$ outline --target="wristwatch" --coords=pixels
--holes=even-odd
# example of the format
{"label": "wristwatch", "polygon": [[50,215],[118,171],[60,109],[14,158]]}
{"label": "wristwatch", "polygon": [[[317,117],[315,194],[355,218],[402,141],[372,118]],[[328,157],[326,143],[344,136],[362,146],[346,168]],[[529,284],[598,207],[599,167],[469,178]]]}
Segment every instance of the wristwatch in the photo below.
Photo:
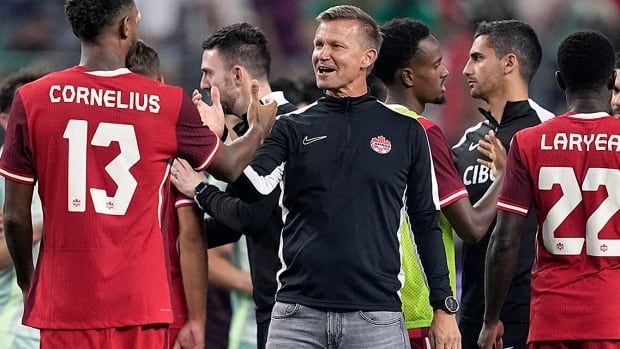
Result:
{"label": "wristwatch", "polygon": [[195,196],[199,195],[206,190],[208,186],[207,183],[203,182],[201,182],[195,187],[194,192],[194,196]]}
{"label": "wristwatch", "polygon": [[435,310],[440,309],[451,315],[456,313],[459,309],[459,303],[456,298],[452,296],[448,296],[442,300],[436,301],[432,303],[431,304],[431,305],[434,311]]}
{"label": "wristwatch", "polygon": [[201,210],[205,210],[204,209],[201,203],[201,198],[199,198],[200,195],[204,193],[207,189],[208,188],[208,184],[204,182],[200,182],[194,189],[194,194],[193,196],[194,200],[200,208]]}

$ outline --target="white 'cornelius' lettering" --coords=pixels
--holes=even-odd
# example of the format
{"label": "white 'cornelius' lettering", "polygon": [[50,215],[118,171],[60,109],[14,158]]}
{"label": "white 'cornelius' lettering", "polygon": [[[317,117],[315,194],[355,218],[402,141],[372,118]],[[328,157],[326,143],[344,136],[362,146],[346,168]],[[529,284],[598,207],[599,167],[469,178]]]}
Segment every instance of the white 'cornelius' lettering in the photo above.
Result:
{"label": "white 'cornelius' lettering", "polygon": [[123,109],[127,109],[141,111],[147,111],[154,114],[158,114],[161,109],[160,102],[160,96],[141,93],[133,91],[108,90],[69,85],[51,85],[49,89],[49,98],[51,103],[73,103],[110,108]]}

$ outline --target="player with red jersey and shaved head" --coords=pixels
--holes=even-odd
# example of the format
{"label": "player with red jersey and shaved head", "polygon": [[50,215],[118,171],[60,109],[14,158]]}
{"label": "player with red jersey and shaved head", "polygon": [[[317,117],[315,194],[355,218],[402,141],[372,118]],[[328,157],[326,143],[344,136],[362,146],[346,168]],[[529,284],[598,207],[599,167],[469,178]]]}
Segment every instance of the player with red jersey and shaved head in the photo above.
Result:
{"label": "player with red jersey and shaved head", "polygon": [[[211,173],[230,181],[235,180],[252,158],[256,149],[269,130],[275,116],[275,103],[259,107],[256,84],[248,114],[250,129],[246,135],[231,145],[222,145],[218,137],[202,125],[200,115],[191,100],[182,90],[130,72],[125,67],[126,55],[137,43],[140,14],[132,0],[66,0],[65,11],[74,33],[80,39],[82,52],[79,65],[47,76],[21,88],[13,101],[4,150],[0,163],[0,173],[7,178],[5,216],[6,239],[14,262],[18,282],[26,299],[24,324],[41,329],[41,346],[51,348],[119,348],[163,348],[166,344],[166,324],[173,320],[165,254],[165,237],[162,233],[163,201],[170,187],[168,178],[171,158],[182,155],[198,170],[208,168]],[[32,232],[30,209],[33,187],[38,182],[45,217],[42,249],[35,271],[32,259]],[[223,113],[216,93],[210,113]]]}
{"label": "player with red jersey and shaved head", "polygon": [[530,349],[599,348],[617,348],[620,344],[618,289],[620,285],[620,177],[620,121],[609,114],[609,103],[615,79],[613,46],[605,36],[597,32],[581,31],[568,36],[560,45],[557,55],[559,70],[556,74],[559,85],[565,92],[569,112],[534,127],[518,132],[513,139],[508,158],[505,181],[498,202],[498,222],[492,234],[486,258],[484,325],[478,343],[482,349],[502,348],[503,326],[499,320],[501,306],[516,268],[523,224],[529,211],[534,209],[539,228],[536,237],[536,262],[532,270],[529,345]]}

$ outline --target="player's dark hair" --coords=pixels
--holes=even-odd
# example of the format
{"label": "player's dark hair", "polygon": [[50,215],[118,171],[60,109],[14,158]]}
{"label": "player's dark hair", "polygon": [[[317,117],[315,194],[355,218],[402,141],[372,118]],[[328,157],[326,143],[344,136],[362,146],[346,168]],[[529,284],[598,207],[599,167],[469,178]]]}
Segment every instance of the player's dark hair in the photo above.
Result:
{"label": "player's dark hair", "polygon": [[522,22],[515,20],[503,20],[499,21],[483,21],[477,24],[475,35],[476,38],[482,35],[488,35],[488,43],[489,47],[493,48],[497,57],[499,58],[511,53],[515,54],[519,63],[521,77],[529,84],[539,67],[542,59],[542,49],[535,31],[528,25]]}
{"label": "player's dark hair", "polygon": [[413,61],[418,58],[418,49],[420,41],[430,36],[429,28],[421,22],[407,18],[399,18],[391,20],[380,27],[384,37],[383,43],[377,60],[374,65],[372,73],[378,77],[384,84],[390,85],[394,84],[396,71],[405,67]]}
{"label": "player's dark hair", "polygon": [[140,39],[132,50],[131,50],[126,58],[126,67],[133,72],[145,76],[155,79],[160,78],[160,61],[157,52],[151,47]]}
{"label": "player's dark hair", "polygon": [[617,56],[616,54],[615,65],[615,69],[620,69],[620,52],[618,52]]}
{"label": "player's dark hair", "polygon": [[104,28],[113,23],[122,10],[133,4],[133,0],[67,0],[65,3],[65,13],[68,19],[74,34],[79,38],[86,41],[91,40],[101,34]]}
{"label": "player's dark hair", "polygon": [[580,89],[588,89],[599,88],[606,85],[613,74],[614,66],[614,49],[612,44],[608,38],[601,33],[596,31],[579,31],[570,35],[562,41],[557,52],[557,61],[559,69],[567,88]]}
{"label": "player's dark hair", "polygon": [[25,68],[4,78],[0,83],[0,112],[9,112],[13,100],[16,92],[19,87],[36,80],[48,73],[40,68]]}
{"label": "player's dark hair", "polygon": [[374,96],[380,101],[384,102],[387,98],[388,92],[386,85],[374,74],[369,74],[366,79],[366,81],[370,95]]}
{"label": "player's dark hair", "polygon": [[217,49],[226,64],[230,67],[237,64],[243,66],[256,78],[268,78],[270,71],[271,57],[267,41],[264,35],[258,28],[247,22],[241,22],[225,27],[210,35],[205,39],[202,45],[203,49]]}

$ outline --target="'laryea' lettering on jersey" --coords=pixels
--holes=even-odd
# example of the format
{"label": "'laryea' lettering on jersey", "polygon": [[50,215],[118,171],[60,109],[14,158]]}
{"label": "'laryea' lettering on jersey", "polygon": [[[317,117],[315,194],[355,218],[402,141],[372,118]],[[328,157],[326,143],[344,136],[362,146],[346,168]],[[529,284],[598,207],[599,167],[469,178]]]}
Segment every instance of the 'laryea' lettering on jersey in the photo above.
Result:
{"label": "'laryea' lettering on jersey", "polygon": [[592,150],[597,151],[613,151],[620,152],[620,135],[601,133],[597,134],[558,133],[554,134],[541,134],[540,150],[550,150],[554,151],[559,150],[582,151],[588,151]]}

